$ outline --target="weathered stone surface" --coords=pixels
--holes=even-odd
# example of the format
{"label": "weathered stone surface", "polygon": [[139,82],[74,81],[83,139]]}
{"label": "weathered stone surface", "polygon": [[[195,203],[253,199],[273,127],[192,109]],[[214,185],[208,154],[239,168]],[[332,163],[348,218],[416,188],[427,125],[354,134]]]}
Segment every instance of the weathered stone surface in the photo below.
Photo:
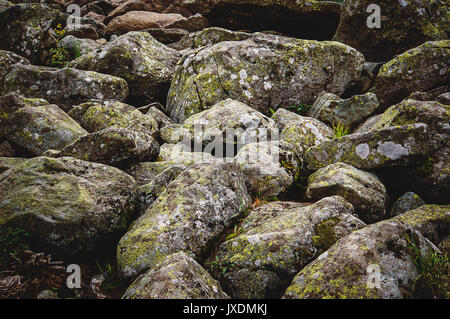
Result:
{"label": "weathered stone surface", "polygon": [[353,231],[366,226],[363,222],[352,215],[353,211],[352,205],[339,196],[335,196],[322,199],[314,204],[308,205],[297,203],[275,202],[264,205],[251,212],[238,229],[233,237],[220,245],[217,256],[218,265],[212,268],[221,273],[221,282],[225,290],[234,298],[269,298],[280,297],[296,273],[315,257],[327,249],[338,239],[349,234]]}
{"label": "weathered stone surface", "polygon": [[87,131],[92,133],[109,127],[127,128],[134,131],[140,132],[154,136],[158,129],[158,125],[156,121],[152,116],[143,114],[138,110],[132,106],[118,101],[105,101],[101,103],[95,102],[88,102],[74,107],[69,113],[69,115],[81,124]]}
{"label": "weathered stone surface", "polygon": [[183,30],[185,29],[175,28],[162,29],[156,28],[150,28],[143,30],[143,31],[147,32],[159,42],[164,44],[174,49],[179,50],[181,50],[173,45],[177,43],[190,34],[189,31]]}
{"label": "weathered stone surface", "polygon": [[155,141],[151,135],[125,128],[111,127],[83,136],[73,143],[65,147],[61,152],[57,154],[58,157],[69,156],[88,161],[106,164],[119,167],[128,166],[135,162],[144,161],[150,161],[156,159],[159,152],[159,144]]}
{"label": "weathered stone surface", "polygon": [[393,206],[392,205],[390,216],[392,217],[400,215],[404,213],[422,206],[426,204],[418,195],[413,192],[407,192],[397,199]]}
{"label": "weathered stone surface", "polygon": [[202,152],[201,149],[192,151],[190,150],[186,151],[184,146],[181,144],[170,144],[166,143],[161,146],[159,155],[158,159],[161,161],[187,165],[191,164],[206,163],[229,163],[233,161],[233,158],[216,158],[210,153]]}
{"label": "weathered stone surface", "polygon": [[386,203],[386,188],[382,183],[374,174],[357,169],[350,165],[338,162],[320,169],[310,176],[308,180],[307,196],[315,200],[334,195],[340,195],[352,204],[358,217],[366,223],[373,223],[384,219],[386,213],[385,209]]}
{"label": "weathered stone surface", "polygon": [[[243,103],[231,99],[227,99],[216,104],[209,109],[191,116],[185,120],[183,126],[169,126],[162,129],[161,133],[163,140],[171,143],[184,142],[189,141],[189,148],[192,140],[192,142],[202,145],[207,148],[210,147],[216,146],[216,153],[220,152],[218,148],[223,147],[223,144],[240,144],[242,145],[259,140],[270,140],[273,135],[278,133],[275,124],[271,119],[267,117]],[[228,156],[226,148],[222,153]],[[234,147],[233,147],[231,156],[234,157]]]}
{"label": "weathered stone surface", "polygon": [[422,123],[396,127],[392,127],[372,132],[347,135],[342,138],[323,142],[317,146],[311,147],[306,153],[305,160],[309,169],[315,170],[333,163],[342,162],[353,166],[360,169],[367,170],[383,167],[402,166],[407,166],[420,163],[430,152],[428,134],[428,126]]}
{"label": "weathered stone surface", "polygon": [[373,93],[367,93],[363,95],[355,95],[348,99],[343,99],[333,93],[322,92],[318,97],[308,114],[311,117],[319,119],[323,122],[331,124],[335,123],[336,124],[340,123],[348,127],[353,127],[371,115],[379,106],[377,98]]}
{"label": "weathered stone surface", "polygon": [[333,40],[342,42],[351,46],[363,53],[366,58],[371,61],[385,61],[396,55],[421,44],[427,41],[447,39],[448,25],[448,5],[443,1],[427,1],[423,0],[411,1],[402,1],[384,0],[375,2],[381,9],[380,28],[370,28],[366,25],[368,20],[374,22],[369,16],[375,11],[368,11],[369,5],[374,4],[372,0],[364,0],[358,1],[344,0],[339,26]]}
{"label": "weathered stone surface", "polygon": [[69,64],[77,69],[90,70],[113,75],[118,76],[126,80],[129,86],[130,94],[129,100],[131,104],[140,106],[157,101],[164,102],[173,74],[175,65],[180,57],[177,51],[169,48],[158,42],[149,34],[145,32],[130,32],[110,42],[98,50],[88,53],[76,59]]}
{"label": "weathered stone surface", "polygon": [[136,279],[127,290],[122,298],[125,299],[229,299],[226,293],[223,292],[218,282],[204,269],[193,259],[185,253],[180,252],[168,256],[160,263]]}
{"label": "weathered stone surface", "polygon": [[73,106],[92,99],[103,100],[115,100],[122,101],[126,99],[128,95],[128,88],[127,83],[123,79],[109,75],[90,71],[84,71],[71,68],[60,69],[37,66],[16,64],[5,78],[3,90],[4,94],[11,92],[16,92],[26,97],[44,98],[50,102],[56,104],[66,111],[70,110]]}
{"label": "weathered stone surface", "polygon": [[237,100],[246,104],[264,114],[269,115],[269,107],[274,110],[284,106],[297,105],[300,101],[305,104],[312,104],[319,93],[324,90],[340,95],[355,81],[359,79],[365,58],[354,49],[336,42],[322,42],[296,39],[268,34],[258,33],[246,40],[221,42],[211,46],[198,49],[192,53],[185,55],[180,61],[176,69],[168,97],[167,112],[174,121],[180,123],[193,114],[200,112],[227,98]]}
{"label": "weathered stone surface", "polygon": [[15,148],[11,145],[11,143],[5,140],[6,141],[0,142],[0,157],[12,157],[16,156],[16,152]]}
{"label": "weathered stone surface", "polygon": [[12,66],[13,66],[18,63],[25,64],[30,64],[30,62],[26,59],[12,52],[3,50],[0,50],[0,88],[4,87],[3,86],[3,81],[5,77],[9,72]]}
{"label": "weathered stone surface", "polygon": [[448,103],[444,103],[440,101],[438,99],[441,94],[444,94],[450,92],[450,87],[443,85],[445,86],[440,86],[436,88],[433,88],[424,92],[418,91],[414,92],[406,98],[421,101],[438,101],[443,104],[450,104]]}
{"label": "weathered stone surface", "polygon": [[46,150],[51,149],[60,150],[67,146],[88,133],[84,129],[57,106],[48,104],[46,101],[39,99],[27,99],[14,93],[11,93],[0,98],[0,135],[2,135],[10,141],[15,143],[33,154],[38,156],[43,154]]}
{"label": "weathered stone surface", "polygon": [[303,122],[304,118],[304,117],[296,113],[287,110],[283,108],[279,108],[271,117],[273,119],[280,130],[281,131],[287,126],[291,124],[295,124],[297,122]]}
{"label": "weathered stone surface", "polygon": [[292,150],[297,157],[303,159],[307,150],[311,147],[320,145],[322,142],[333,140],[335,136],[332,129],[317,119],[306,117],[297,117],[298,120],[285,126],[280,135],[280,142],[282,146]]}
{"label": "weathered stone surface", "polygon": [[64,255],[65,257],[91,254],[95,251],[99,255],[126,230],[128,220],[134,208],[136,193],[136,185],[132,177],[114,168],[103,165],[86,162],[71,158],[64,158],[56,159],[44,157],[40,157],[27,160],[4,172],[0,176],[0,227],[7,227],[11,225],[22,228],[31,234],[35,245],[59,256]]}
{"label": "weathered stone surface", "polygon": [[412,227],[418,231],[432,242],[437,245],[449,235],[450,231],[450,205],[424,205],[392,218],[392,220],[396,220]]}
{"label": "weathered stone surface", "polygon": [[[397,221],[387,220],[360,229],[341,239],[327,251],[321,255],[314,261],[301,270],[295,277],[283,297],[287,299],[314,299],[333,298],[370,299],[374,298],[387,299],[412,298],[416,296],[415,280],[419,274],[413,260],[414,256],[409,247],[413,241],[417,244],[423,257],[437,248],[433,245],[414,229]],[[374,287],[369,289],[368,282],[374,283],[373,276],[378,268],[380,272],[380,289]]]}
{"label": "weathered stone surface", "polygon": [[261,142],[257,143],[250,143],[241,148],[233,160],[237,163],[240,164],[244,172],[246,184],[250,194],[263,198],[275,197],[286,191],[294,183],[302,164],[300,159],[300,164],[292,152],[280,148],[278,142]]}
{"label": "weathered stone surface", "polygon": [[15,5],[14,4],[6,0],[0,0],[0,10],[4,10],[11,6]]}
{"label": "weathered stone surface", "polygon": [[42,62],[41,58],[41,54],[46,42],[47,32],[56,21],[59,14],[57,10],[51,8],[44,4],[19,4],[10,7],[0,12],[0,37],[3,41],[0,41],[0,49],[11,51],[25,57],[33,63]]}
{"label": "weathered stone surface", "polygon": [[169,125],[173,124],[173,121],[165,114],[160,110],[154,106],[151,106],[145,114],[154,118],[157,124],[157,126],[159,130]]}
{"label": "weathered stone surface", "polygon": [[179,175],[173,182],[169,184],[143,216],[134,222],[131,228],[120,240],[117,250],[118,265],[122,275],[126,277],[132,277],[149,268],[154,266],[167,256],[173,253],[181,251],[194,253],[196,259],[204,257],[210,247],[224,231],[233,225],[250,204],[251,200],[247,192],[242,172],[236,164],[200,164],[193,166]]}
{"label": "weathered stone surface", "polygon": [[449,70],[450,64],[450,40],[444,40],[425,43],[418,47],[412,49],[397,56],[382,66],[376,79],[371,92],[377,95],[381,107],[386,108],[401,101],[415,91],[426,91],[433,88],[450,83],[450,74]]}

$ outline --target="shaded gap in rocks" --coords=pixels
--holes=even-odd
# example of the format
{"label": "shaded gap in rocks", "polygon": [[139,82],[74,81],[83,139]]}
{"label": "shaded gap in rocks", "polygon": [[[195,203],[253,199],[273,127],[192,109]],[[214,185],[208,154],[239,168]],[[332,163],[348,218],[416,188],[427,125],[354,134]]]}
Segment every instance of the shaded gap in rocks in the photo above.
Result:
{"label": "shaded gap in rocks", "polygon": [[225,28],[232,30],[248,30],[253,32],[264,31],[275,31],[287,36],[304,39],[317,40],[331,40],[335,33],[339,24],[340,14],[331,12],[314,13],[302,14],[278,5],[267,7],[263,7],[254,5],[232,4],[227,5],[216,5],[207,16],[212,26]]}

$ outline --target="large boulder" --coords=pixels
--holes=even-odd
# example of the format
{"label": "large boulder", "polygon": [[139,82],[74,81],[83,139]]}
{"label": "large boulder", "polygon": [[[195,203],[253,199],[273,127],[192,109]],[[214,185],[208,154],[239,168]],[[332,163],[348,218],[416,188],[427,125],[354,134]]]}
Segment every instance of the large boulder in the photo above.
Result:
{"label": "large boulder", "polygon": [[305,156],[305,160],[309,169],[314,170],[321,168],[333,163],[342,162],[364,170],[369,170],[377,168],[397,166],[409,166],[421,163],[430,153],[430,148],[428,136],[428,125],[420,123],[403,126],[391,127],[377,131],[347,135],[339,139],[325,141],[318,145],[308,149]]}
{"label": "large boulder", "polygon": [[448,202],[448,194],[450,190],[450,130],[448,124],[450,121],[450,106],[434,101],[419,101],[408,99],[387,109],[384,113],[380,115],[369,125],[367,125],[367,129],[374,132],[385,128],[406,125],[420,122],[428,125],[428,135],[423,137],[427,141],[430,153],[424,161],[413,167],[398,169],[391,171],[386,174],[386,178],[391,181],[392,185],[406,185],[409,187],[401,191],[406,191],[413,190],[422,196],[427,202],[444,203]]}
{"label": "large boulder", "polygon": [[184,55],[177,66],[168,96],[167,111],[173,120],[180,123],[193,114],[200,112],[227,98],[237,100],[244,103],[266,115],[270,114],[270,108],[274,110],[299,103],[312,104],[320,91],[326,91],[340,95],[360,77],[365,57],[357,51],[345,45],[335,42],[322,42],[290,38],[268,34],[257,33],[247,40],[221,42],[211,46],[200,48],[189,54]]}
{"label": "large boulder", "polygon": [[136,279],[127,289],[122,298],[125,299],[228,299],[229,297],[222,290],[219,283],[199,264],[186,253],[180,252],[168,256],[160,263]]}
{"label": "large boulder", "polygon": [[59,14],[58,10],[53,9],[45,4],[19,4],[10,7],[0,12],[0,37],[3,41],[0,41],[0,49],[11,51],[25,57],[33,63],[43,62],[41,55],[45,46],[48,36],[48,32],[51,27],[56,25]]}
{"label": "large boulder", "polygon": [[[344,0],[340,22],[334,40],[347,44],[362,52],[369,61],[385,61],[391,59],[392,57],[427,41],[447,39],[449,6],[443,0],[432,1],[418,0],[414,1],[392,0],[383,0],[379,1],[365,0],[356,1],[352,0]],[[367,22],[369,17],[373,12],[368,10],[370,4],[377,4],[380,8],[380,28],[369,28]]]}
{"label": "large boulder", "polygon": [[210,263],[213,272],[221,278],[221,282],[225,290],[234,298],[279,298],[297,272],[317,256],[326,250],[339,239],[364,226],[363,222],[352,215],[353,209],[352,205],[339,196],[325,198],[311,205],[299,203],[283,202],[275,202],[264,205],[251,212],[241,225],[230,238],[221,244],[217,253],[216,262]]}
{"label": "large boulder", "polygon": [[419,91],[425,91],[450,83],[450,40],[441,41],[427,42],[418,47],[412,49],[397,56],[382,66],[370,91],[377,95],[381,108],[385,109],[390,106],[400,102],[414,92]]}
{"label": "large boulder", "polygon": [[[424,257],[430,252],[434,251],[436,247],[419,233],[412,228],[397,221],[387,220],[366,227],[356,231],[338,241],[337,243],[298,273],[282,298],[291,299],[322,299],[327,298],[372,299],[376,298],[385,299],[392,299],[422,297],[418,294],[416,282],[419,272],[414,262],[417,258]],[[417,252],[412,248],[416,244]]]}
{"label": "large boulder", "polygon": [[418,195],[413,192],[407,192],[401,196],[396,200],[392,206],[390,214],[391,218],[402,214],[414,209],[422,206],[426,204]]}
{"label": "large boulder", "polygon": [[71,68],[60,69],[45,67],[28,65],[16,64],[5,78],[3,89],[4,94],[11,92],[16,92],[26,97],[44,98],[50,102],[56,104],[66,111],[69,111],[72,107],[88,100],[117,100],[122,101],[126,99],[128,95],[128,88],[127,83],[123,79],[109,75],[90,71],[84,71]]}
{"label": "large boulder", "polygon": [[84,136],[67,146],[56,155],[59,157],[69,156],[88,161],[102,163],[114,166],[122,167],[126,167],[136,162],[145,161],[152,161],[158,156],[159,150],[159,145],[151,135],[126,128],[114,127],[110,127]]}
{"label": "large boulder", "polygon": [[178,52],[158,42],[149,34],[145,32],[130,32],[108,43],[99,49],[81,56],[70,63],[71,66],[79,69],[90,70],[113,75],[118,76],[126,80],[129,86],[130,92],[129,102],[134,105],[142,106],[156,101],[165,102],[167,93],[173,74],[175,66],[180,56]]}
{"label": "large boulder", "polygon": [[83,128],[68,115],[57,106],[42,100],[31,101],[14,93],[11,93],[0,98],[0,135],[3,135],[8,141],[13,142],[35,155],[41,156],[45,151],[50,149],[61,150],[66,146],[74,142],[79,138],[87,134]]}
{"label": "large boulder", "polygon": [[21,228],[30,233],[33,239],[33,245],[58,256],[70,257],[95,254],[97,256],[110,251],[111,242],[117,241],[126,229],[135,205],[136,197],[136,185],[132,177],[115,168],[103,165],[81,161],[73,158],[64,158],[56,159],[45,157],[37,157],[23,162],[2,173],[0,177],[0,228],[12,226]]}
{"label": "large boulder", "polygon": [[107,30],[107,34],[124,34],[131,31],[140,31],[151,28],[163,29],[170,28],[179,28],[186,29],[192,32],[200,30],[208,26],[208,21],[200,15],[190,17],[186,18],[179,14],[170,13],[163,14],[154,12],[142,11],[130,11],[125,14],[116,17],[109,22]]}
{"label": "large boulder", "polygon": [[384,219],[386,212],[386,188],[382,183],[374,174],[357,169],[348,164],[337,162],[339,163],[332,164],[320,169],[310,176],[308,180],[307,195],[310,198],[316,200],[326,197],[336,195],[340,195],[352,204],[358,217],[366,223],[373,223]]}
{"label": "large boulder", "polygon": [[247,192],[242,172],[236,164],[197,164],[181,173],[174,181],[169,184],[143,216],[136,220],[120,241],[117,250],[117,258],[120,273],[126,277],[133,277],[145,270],[154,266],[167,256],[173,253],[181,251],[192,253],[197,260],[205,257],[211,247],[225,231],[233,226],[250,204],[251,200]]}
{"label": "large boulder", "polygon": [[[157,176],[165,171],[175,165],[177,166],[180,164],[175,164],[171,162],[166,162],[158,161],[156,162],[145,162],[137,163],[126,170],[126,172],[135,178],[136,182],[139,186],[148,185],[146,184],[152,183]],[[184,166],[187,167],[187,165]]]}
{"label": "large boulder", "polygon": [[[163,128],[161,132],[163,140],[170,143],[177,143],[182,141],[190,147],[192,143],[199,144],[206,148],[216,146],[216,153],[219,152],[218,148],[223,146],[223,144],[232,145],[234,146],[230,149],[223,150],[223,155],[234,157],[235,147],[235,143],[238,151],[244,145],[253,142],[264,141],[268,141],[272,138],[277,138],[278,131],[276,128],[274,121],[243,103],[231,99],[227,99],[216,104],[209,109],[191,116],[180,126],[174,125]],[[234,154],[228,154],[229,151]]]}
{"label": "large boulder", "polygon": [[68,114],[78,122],[82,125],[81,126],[91,133],[110,127],[128,128],[132,130],[137,131],[151,135],[155,135],[158,129],[158,125],[155,119],[150,115],[145,115],[132,106],[118,101],[103,101],[102,103],[96,102],[87,102],[74,107]]}

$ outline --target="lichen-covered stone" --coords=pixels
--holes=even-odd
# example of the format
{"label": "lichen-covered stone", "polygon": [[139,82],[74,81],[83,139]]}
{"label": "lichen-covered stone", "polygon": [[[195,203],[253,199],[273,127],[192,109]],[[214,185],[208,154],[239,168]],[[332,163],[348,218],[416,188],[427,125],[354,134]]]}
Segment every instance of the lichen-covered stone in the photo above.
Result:
{"label": "lichen-covered stone", "polygon": [[323,199],[311,205],[307,205],[299,203],[277,202],[266,204],[251,212],[234,234],[220,246],[217,255],[218,265],[213,265],[213,270],[218,271],[224,289],[234,298],[269,298],[280,297],[296,273],[315,257],[326,250],[340,238],[366,225],[353,215],[353,206],[338,195]]}
{"label": "lichen-covered stone", "polygon": [[[334,41],[339,41],[349,45],[362,52],[368,61],[386,61],[394,56],[428,41],[435,40],[447,39],[448,17],[449,6],[444,1],[412,0],[382,0],[375,3],[371,0],[344,0],[339,26],[334,37]],[[372,14],[377,12],[369,10],[371,4],[376,4],[381,8],[380,28],[368,28],[367,21],[374,22]]]}
{"label": "lichen-covered stone", "polygon": [[278,142],[261,142],[257,143],[250,143],[241,148],[233,160],[242,167],[245,177],[246,184],[250,194],[263,198],[275,197],[285,192],[294,183],[302,164],[301,160],[298,160],[292,152],[280,148]]}
{"label": "lichen-covered stone", "polygon": [[197,164],[181,173],[176,179],[169,184],[143,216],[136,220],[120,241],[117,250],[117,257],[120,273],[126,277],[133,277],[145,270],[154,266],[167,256],[173,253],[181,251],[193,253],[196,259],[203,258],[213,244],[225,230],[231,227],[248,207],[251,201],[246,188],[242,172],[236,164]]}
{"label": "lichen-covered stone", "polygon": [[[414,298],[416,287],[415,282],[419,274],[414,262],[414,256],[410,247],[414,241],[419,248],[422,257],[437,248],[411,227],[394,220],[386,220],[360,229],[341,239],[328,250],[300,271],[295,277],[283,297],[287,299],[385,299]],[[379,276],[377,281],[377,271],[379,269]]]}
{"label": "lichen-covered stone", "polygon": [[342,162],[353,166],[360,169],[367,170],[384,167],[401,166],[407,166],[420,163],[430,152],[428,134],[428,126],[422,123],[403,126],[393,127],[371,132],[347,135],[339,139],[331,140],[323,142],[317,146],[311,147],[306,153],[305,160],[309,169],[314,170],[321,168],[333,163]]}
{"label": "lichen-covered stone", "polygon": [[[209,109],[191,116],[185,120],[183,125],[179,126],[172,126],[164,128],[161,133],[163,139],[168,142],[172,143],[176,143],[181,141],[188,142],[190,148],[192,142],[204,146],[210,153],[214,148],[217,155],[220,151],[220,148],[223,148],[223,144],[237,145],[238,150],[244,145],[253,142],[270,140],[272,136],[278,133],[274,121],[241,102],[230,99],[227,99],[216,104]],[[233,157],[235,152],[234,147],[222,150],[221,154]],[[227,154],[229,150],[233,154]]]}
{"label": "lichen-covered stone", "polygon": [[26,160],[25,158],[4,157],[3,157],[0,157],[0,174],[7,170],[11,168],[13,168],[20,164]]}
{"label": "lichen-covered stone", "polygon": [[325,123],[333,124],[337,124],[339,123],[347,127],[353,127],[371,115],[379,106],[379,105],[376,95],[372,93],[367,93],[363,95],[356,95],[347,99],[343,99],[333,93],[322,92],[318,97],[308,114],[311,117],[316,118]]}
{"label": "lichen-covered stone", "polygon": [[418,231],[432,242],[437,245],[449,235],[450,231],[450,205],[424,205],[392,218],[392,220],[396,220],[412,227]]}
{"label": "lichen-covered stone", "polygon": [[46,150],[51,149],[60,150],[88,133],[56,105],[44,104],[47,101],[39,100],[27,99],[17,95],[18,94],[11,93],[0,98],[0,135],[2,135],[10,141],[15,143],[33,154],[38,156],[43,154]]}
{"label": "lichen-covered stone", "polygon": [[72,35],[68,35],[58,41],[58,47],[64,48],[69,52],[73,54],[75,53],[75,48],[77,47],[79,51],[80,56],[85,54],[96,50],[101,47],[101,44],[92,39],[86,38],[78,38]]}
{"label": "lichen-covered stone", "polygon": [[393,205],[391,209],[390,216],[393,217],[397,216],[404,213],[417,208],[426,204],[420,197],[420,196],[416,194],[413,192],[407,192],[398,198]]}
{"label": "lichen-covered stone", "polygon": [[352,204],[358,217],[366,223],[373,223],[384,219],[386,213],[385,209],[386,203],[386,188],[382,183],[374,174],[357,169],[347,164],[338,162],[320,169],[310,176],[308,180],[307,196],[315,200],[334,195],[340,195]]}
{"label": "lichen-covered stone", "polygon": [[297,122],[303,122],[304,118],[304,117],[296,113],[287,110],[283,108],[279,108],[271,117],[275,122],[281,132],[287,125],[293,124]]}
{"label": "lichen-covered stone", "polygon": [[51,27],[56,25],[59,12],[45,4],[27,4],[23,3],[17,5],[11,6],[5,10],[0,11],[0,37],[3,41],[0,41],[0,49],[11,51],[25,57],[33,63],[41,62],[41,54],[45,46],[47,36],[47,32]]}
{"label": "lichen-covered stone", "polygon": [[159,130],[166,126],[173,124],[173,122],[166,114],[156,107],[155,106],[151,106],[145,114],[154,118],[157,124],[157,127]]}
{"label": "lichen-covered stone", "polygon": [[151,135],[137,131],[131,130],[126,128],[110,127],[84,136],[64,148],[61,152],[57,154],[58,157],[69,156],[88,161],[106,164],[114,166],[125,167],[137,162],[154,160],[158,156],[159,150],[159,145]]}
{"label": "lichen-covered stone", "polygon": [[183,164],[172,164],[160,173],[154,177],[150,183],[144,185],[139,187],[139,206],[137,210],[137,215],[141,217],[149,207],[171,182],[177,178],[182,172],[188,168],[188,166]]}
{"label": "lichen-covered stone", "polygon": [[26,59],[12,52],[3,50],[0,50],[0,91],[3,86],[3,81],[5,77],[9,72],[12,66],[18,63],[25,64],[30,64],[30,62]]}
{"label": "lichen-covered stone", "polygon": [[384,128],[411,124],[420,122],[428,125],[428,134],[422,138],[427,140],[428,146],[430,150],[430,155],[423,161],[416,166],[393,171],[390,175],[395,183],[401,183],[405,185],[409,185],[409,189],[404,190],[413,190],[422,196],[427,202],[444,203],[448,202],[448,195],[450,191],[450,132],[448,123],[450,123],[450,106],[434,101],[419,101],[408,99],[389,108],[374,121],[368,129],[374,132]]}
{"label": "lichen-covered stone", "polygon": [[318,146],[323,142],[332,140],[335,136],[332,129],[320,121],[316,119],[308,117],[299,117],[297,121],[291,123],[284,127],[280,135],[280,144],[285,147],[293,151],[296,156],[303,159],[308,149],[314,146]]}
{"label": "lichen-covered stone", "polygon": [[145,32],[130,32],[121,36],[95,51],[83,55],[71,62],[70,66],[80,69],[86,70],[90,70],[113,75],[118,76],[126,80],[129,86],[130,93],[129,100],[131,104],[142,106],[157,101],[164,102],[173,74],[175,65],[180,57],[179,53],[175,50],[169,48],[158,42],[149,34]]}
{"label": "lichen-covered stone", "polygon": [[0,228],[11,226],[19,227],[30,233],[33,239],[33,245],[59,256],[83,256],[106,253],[105,249],[124,232],[135,205],[136,195],[136,185],[132,177],[115,168],[99,164],[91,163],[72,158],[64,158],[56,159],[45,157],[39,157],[27,160],[4,172],[0,176]]}
{"label": "lichen-covered stone", "polygon": [[113,100],[124,101],[128,95],[128,88],[127,83],[123,79],[109,75],[90,71],[84,71],[71,68],[60,69],[37,66],[16,64],[5,78],[3,89],[4,94],[11,92],[16,92],[26,97],[43,98],[58,105],[65,111],[69,111],[73,105],[77,105],[88,100]]}
{"label": "lichen-covered stone", "polygon": [[158,159],[163,162],[169,162],[179,164],[186,164],[184,165],[203,163],[229,163],[233,162],[233,158],[216,158],[210,153],[202,152],[201,145],[199,150],[185,150],[185,147],[181,144],[172,144],[166,143],[161,146],[159,155]]}
{"label": "lichen-covered stone", "polygon": [[226,293],[223,292],[218,282],[199,264],[186,253],[180,252],[168,256],[160,263],[136,279],[128,288],[122,298],[125,299],[229,299]]}
{"label": "lichen-covered stone", "polygon": [[418,91],[425,91],[450,83],[450,74],[449,70],[450,64],[450,40],[438,41],[428,42],[416,47],[397,56],[382,66],[375,81],[374,85],[370,91],[376,95],[382,108],[386,108],[401,101],[412,93]]}
{"label": "lichen-covered stone", "polygon": [[150,115],[145,115],[132,106],[118,101],[103,101],[102,103],[96,102],[88,102],[74,107],[69,113],[69,115],[80,123],[87,131],[92,133],[109,127],[127,128],[136,131],[151,135],[155,135],[158,129],[158,125],[155,119]]}
{"label": "lichen-covered stone", "polygon": [[255,33],[248,39],[241,41],[227,41],[201,48],[183,56],[177,66],[168,96],[167,109],[170,116],[175,122],[180,123],[193,114],[200,112],[227,98],[237,100],[246,104],[264,114],[269,115],[269,108],[274,110],[299,103],[312,104],[319,93],[324,90],[340,95],[360,77],[365,58],[357,51],[345,45],[335,42],[321,42],[310,40],[303,40],[261,33]]}
{"label": "lichen-covered stone", "polygon": [[250,33],[234,31],[216,27],[210,27],[197,32],[191,33],[182,38],[179,42],[169,45],[173,48],[179,50],[194,49],[205,46],[210,46],[220,42],[229,41],[239,41],[247,39],[252,35]]}

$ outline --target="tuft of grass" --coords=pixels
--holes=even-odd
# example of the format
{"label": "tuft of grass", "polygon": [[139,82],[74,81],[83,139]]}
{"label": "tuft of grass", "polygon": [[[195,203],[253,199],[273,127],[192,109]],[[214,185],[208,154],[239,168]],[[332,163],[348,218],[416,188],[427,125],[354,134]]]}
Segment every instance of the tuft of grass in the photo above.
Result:
{"label": "tuft of grass", "polygon": [[347,135],[350,134],[350,128],[346,126],[342,123],[337,123],[336,125],[334,121],[332,124],[332,127],[336,138],[342,138],[342,137]]}
{"label": "tuft of grass", "polygon": [[312,106],[313,105],[306,105],[300,102],[299,101],[298,105],[292,105],[287,107],[287,109],[298,114],[299,115],[303,116],[307,116],[308,113]]}
{"label": "tuft of grass", "polygon": [[16,260],[21,253],[25,250],[29,250],[29,245],[31,241],[31,235],[23,229],[14,227],[7,227],[0,230],[0,269],[5,269]]}
{"label": "tuft of grass", "polygon": [[449,259],[446,253],[442,254],[437,251],[429,251],[426,255],[422,255],[420,248],[413,237],[407,239],[408,243],[408,247],[412,255],[414,263],[417,269],[419,274],[415,281],[424,283],[431,291],[435,298],[450,298],[449,285],[450,281],[449,264]]}

